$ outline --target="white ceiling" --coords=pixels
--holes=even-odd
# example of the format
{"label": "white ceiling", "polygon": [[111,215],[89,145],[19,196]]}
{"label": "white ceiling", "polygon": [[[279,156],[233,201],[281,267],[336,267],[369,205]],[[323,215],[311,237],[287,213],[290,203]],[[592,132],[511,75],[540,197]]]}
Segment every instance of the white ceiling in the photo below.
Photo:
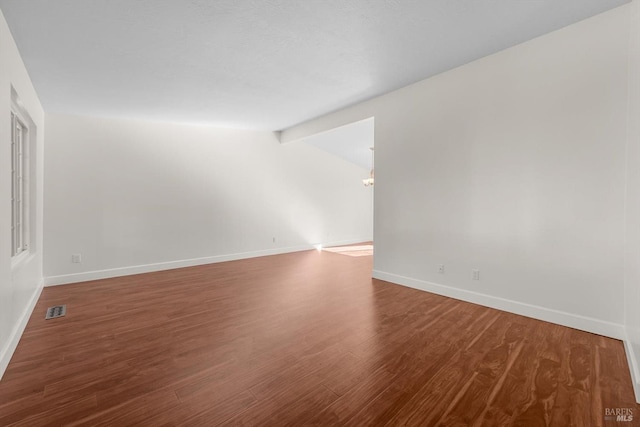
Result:
{"label": "white ceiling", "polygon": [[278,130],[409,84],[562,27],[624,3],[630,0],[79,0],[0,0],[0,4],[46,111],[91,115],[214,124],[227,127]]}

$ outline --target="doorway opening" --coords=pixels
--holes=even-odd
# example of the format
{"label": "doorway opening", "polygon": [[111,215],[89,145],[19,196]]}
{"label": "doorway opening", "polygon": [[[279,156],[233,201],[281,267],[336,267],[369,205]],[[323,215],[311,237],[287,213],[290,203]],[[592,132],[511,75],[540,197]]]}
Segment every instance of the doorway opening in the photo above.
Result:
{"label": "doorway opening", "polygon": [[333,241],[329,239],[316,245],[317,248],[338,254],[353,256],[372,256],[374,239],[374,212],[375,208],[374,195],[375,188],[374,173],[375,152],[374,137],[374,116],[366,119],[358,121],[306,137],[300,141],[320,149],[349,163],[354,172],[348,182],[342,182],[341,187],[335,191],[350,191],[353,196],[337,209],[346,212],[358,211],[358,216],[354,218],[353,229],[359,231],[346,241]]}

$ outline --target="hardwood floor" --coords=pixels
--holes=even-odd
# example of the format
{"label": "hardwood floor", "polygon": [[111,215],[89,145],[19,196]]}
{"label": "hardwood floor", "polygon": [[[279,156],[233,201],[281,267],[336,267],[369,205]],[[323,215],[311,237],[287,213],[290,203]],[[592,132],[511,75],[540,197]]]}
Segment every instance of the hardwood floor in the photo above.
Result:
{"label": "hardwood floor", "polygon": [[[0,426],[80,425],[85,426],[253,425],[448,426],[639,426],[640,408],[635,403],[622,343],[615,340],[371,279],[372,257],[354,257],[326,252],[308,251],[57,287],[45,288],[0,387]],[[635,419],[630,422],[607,420],[607,409],[630,408]],[[67,317],[44,321],[47,306],[67,303]]]}

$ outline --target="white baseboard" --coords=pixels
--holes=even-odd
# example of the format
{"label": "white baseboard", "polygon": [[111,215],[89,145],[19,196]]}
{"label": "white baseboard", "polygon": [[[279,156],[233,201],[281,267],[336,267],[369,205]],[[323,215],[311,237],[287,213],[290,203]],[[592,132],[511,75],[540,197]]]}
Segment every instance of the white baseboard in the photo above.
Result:
{"label": "white baseboard", "polygon": [[[116,277],[160,271],[216,263],[265,256],[276,255],[315,249],[315,245],[301,245],[303,246],[288,247],[221,255],[206,257],[132,266],[63,275],[45,277],[44,282],[45,286],[55,286]],[[359,243],[366,241],[361,239],[326,243],[322,243],[323,246],[344,245]]]}
{"label": "white baseboard", "polygon": [[0,354],[0,380],[1,380],[17,347],[20,340],[32,313],[38,301],[44,286],[44,281],[41,280],[38,286],[24,310],[18,322],[14,327],[6,346],[2,350]]}
{"label": "white baseboard", "polygon": [[636,355],[630,340],[627,338],[623,340],[626,355],[629,366],[631,377],[632,383],[634,390],[636,402],[640,404],[640,366],[638,366],[638,361],[637,356],[640,356],[640,355]]}
{"label": "white baseboard", "polygon": [[621,340],[625,340],[625,330],[623,325],[561,311],[483,294],[439,284],[380,271],[374,269],[373,274],[374,278],[417,289],[493,308],[528,317],[553,323]]}

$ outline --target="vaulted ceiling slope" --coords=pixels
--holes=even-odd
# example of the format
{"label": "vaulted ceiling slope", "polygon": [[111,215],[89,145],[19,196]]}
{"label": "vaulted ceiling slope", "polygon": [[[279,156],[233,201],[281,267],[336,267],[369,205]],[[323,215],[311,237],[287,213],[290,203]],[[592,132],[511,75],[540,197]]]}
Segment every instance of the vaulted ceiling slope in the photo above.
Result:
{"label": "vaulted ceiling slope", "polygon": [[102,116],[213,124],[219,126],[267,130],[279,130],[329,112],[377,96],[514,45],[628,2],[625,0],[235,0],[0,0],[0,5],[46,111]]}

